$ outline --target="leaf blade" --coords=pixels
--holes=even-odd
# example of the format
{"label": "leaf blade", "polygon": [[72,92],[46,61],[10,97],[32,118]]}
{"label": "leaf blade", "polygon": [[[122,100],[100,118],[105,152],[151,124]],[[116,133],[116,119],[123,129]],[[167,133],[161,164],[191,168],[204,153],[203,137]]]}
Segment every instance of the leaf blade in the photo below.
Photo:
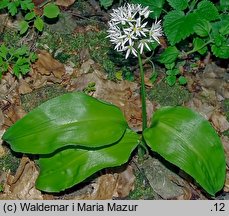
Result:
{"label": "leaf blade", "polygon": [[128,129],[123,137],[123,138],[114,145],[97,150],[73,149],[67,149],[60,152],[50,157],[42,158],[39,159],[39,163],[41,171],[36,183],[36,187],[41,190],[49,192],[58,192],[70,187],[84,180],[96,172],[104,168],[109,167],[119,166],[127,161],[132,151],[136,148],[138,141],[138,135],[134,132]]}
{"label": "leaf blade", "polygon": [[59,15],[60,11],[60,10],[58,6],[52,3],[50,3],[44,7],[44,11],[43,12],[44,16],[45,16],[51,19],[54,18],[55,18]]}
{"label": "leaf blade", "polygon": [[3,136],[3,140],[9,143],[14,151],[35,154],[45,154],[50,153],[61,147],[69,145],[79,145],[93,148],[111,144],[121,138],[127,127],[127,124],[122,113],[119,108],[110,104],[102,102],[83,93],[79,92],[75,92],[62,95],[48,101],[36,108],[21,119],[8,129]]}
{"label": "leaf blade", "polygon": [[[225,172],[226,168],[225,159],[223,148],[220,140],[213,128],[211,127],[210,123],[194,112],[186,108],[180,107],[166,107],[157,111],[154,115],[151,127],[145,131],[143,135],[148,145],[155,151],[161,155],[167,160],[179,167],[193,177],[209,194],[213,195],[223,187],[225,178]],[[211,156],[214,155],[214,158]]]}
{"label": "leaf blade", "polygon": [[173,9],[178,10],[183,10],[187,8],[188,6],[188,0],[167,0],[171,7],[173,7]]}
{"label": "leaf blade", "polygon": [[192,13],[185,15],[184,12],[175,10],[170,12],[164,17],[164,22],[163,24],[165,33],[169,41],[172,46],[194,33],[194,27],[196,23],[196,21],[198,17],[193,13]]}

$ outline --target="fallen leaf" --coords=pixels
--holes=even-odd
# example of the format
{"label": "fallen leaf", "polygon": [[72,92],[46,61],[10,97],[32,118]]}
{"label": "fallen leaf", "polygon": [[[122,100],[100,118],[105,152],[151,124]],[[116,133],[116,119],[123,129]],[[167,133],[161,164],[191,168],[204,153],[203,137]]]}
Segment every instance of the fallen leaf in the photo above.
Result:
{"label": "fallen leaf", "polygon": [[130,192],[134,190],[135,175],[134,174],[132,166],[130,166],[128,165],[126,169],[120,173],[118,175],[117,184],[116,182],[116,187],[113,193],[113,197],[120,198],[124,198],[128,196]]}
{"label": "fallen leaf", "polygon": [[7,113],[5,117],[5,121],[4,125],[7,125],[8,127],[10,126],[18,120],[25,116],[26,114],[26,113],[21,106],[16,105],[14,106],[10,106],[10,107],[7,111]]}
{"label": "fallen leaf", "polygon": [[38,59],[33,66],[34,71],[41,74],[42,75],[48,75],[53,74],[56,78],[61,79],[61,78],[64,74],[65,73],[65,69],[64,65],[59,62],[52,57],[51,54],[46,51],[42,51],[44,50],[40,51],[38,55]]}
{"label": "fallen leaf", "polygon": [[186,106],[197,112],[202,115],[205,119],[209,120],[216,108],[215,107],[211,105],[206,102],[202,102],[199,98],[196,97],[190,100],[190,101],[186,103]]}
{"label": "fallen leaf", "polygon": [[32,88],[30,86],[24,79],[20,79],[19,82],[19,94],[24,94],[32,92]]}
{"label": "fallen leaf", "polygon": [[42,200],[43,198],[41,192],[35,188],[35,182],[37,178],[39,173],[36,167],[34,162],[29,160],[29,158],[25,157],[23,157],[20,164],[18,169],[15,175],[12,183],[10,188],[11,192],[11,196],[13,195],[19,199],[25,199],[23,200],[32,199],[37,199]]}
{"label": "fallen leaf", "polygon": [[65,7],[69,7],[71,5],[76,1],[74,0],[56,0],[55,3],[57,5]]}
{"label": "fallen leaf", "polygon": [[223,136],[222,134],[221,139],[224,149],[226,157],[226,161],[228,167],[229,165],[229,137],[227,136]]}
{"label": "fallen leaf", "polygon": [[210,118],[211,122],[212,121],[214,128],[218,131],[222,133],[223,132],[229,129],[229,122],[227,120],[226,116],[225,116],[221,113],[218,111],[214,111]]}
{"label": "fallen leaf", "polygon": [[225,183],[223,190],[228,193],[229,191],[229,174],[227,171]]}
{"label": "fallen leaf", "polygon": [[[96,89],[93,93],[93,97],[109,102],[119,107],[123,112],[131,128],[136,131],[141,131],[142,123],[141,105],[141,101],[139,93],[139,85],[135,83],[124,80],[119,82],[114,82],[106,78],[104,73],[99,70],[94,68],[94,71],[91,73],[83,74],[76,78],[71,80],[70,87],[67,89],[71,91],[75,90],[82,91],[87,87],[89,83],[95,83],[95,87]],[[153,104],[147,100],[147,110],[148,122],[150,122],[150,119],[153,112],[154,108]]]}
{"label": "fallen leaf", "polygon": [[[4,116],[2,111],[0,108],[0,129],[1,129],[3,125],[4,123]],[[1,130],[0,131],[0,139],[1,137]]]}

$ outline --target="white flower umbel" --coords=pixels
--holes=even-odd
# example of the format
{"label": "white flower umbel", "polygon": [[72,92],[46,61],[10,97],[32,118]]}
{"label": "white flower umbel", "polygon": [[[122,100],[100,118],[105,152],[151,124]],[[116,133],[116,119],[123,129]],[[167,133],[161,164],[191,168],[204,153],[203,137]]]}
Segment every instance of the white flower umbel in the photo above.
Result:
{"label": "white flower umbel", "polygon": [[152,11],[149,10],[148,7],[143,7],[139,4],[127,4],[123,6],[113,10],[111,14],[111,19],[109,22],[108,36],[110,40],[115,46],[115,50],[122,52],[126,52],[125,58],[128,58],[131,53],[136,57],[138,52],[142,54],[144,49],[145,48],[151,52],[150,44],[155,42],[160,43],[159,39],[162,35],[162,31],[161,22],[156,20],[151,26],[148,26],[148,21],[146,20],[149,16]]}

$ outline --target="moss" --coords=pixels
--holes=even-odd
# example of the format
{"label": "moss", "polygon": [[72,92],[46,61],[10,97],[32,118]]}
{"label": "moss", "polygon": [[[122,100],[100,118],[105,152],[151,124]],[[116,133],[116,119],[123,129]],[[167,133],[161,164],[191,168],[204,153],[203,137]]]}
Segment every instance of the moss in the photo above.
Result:
{"label": "moss", "polygon": [[9,30],[5,30],[2,34],[1,32],[1,36],[0,36],[7,47],[11,47],[16,48],[21,47],[21,38],[19,34],[15,31]]}
{"label": "moss", "polygon": [[135,184],[135,189],[131,192],[130,193],[127,199],[132,200],[142,200],[140,199],[149,200],[153,200],[154,198],[153,193],[154,195],[154,192],[149,183],[145,175],[143,170],[139,170],[135,172],[136,177]]}
{"label": "moss", "polygon": [[148,98],[149,96],[150,100],[153,100],[157,102],[162,106],[174,106],[181,105],[189,100],[191,95],[186,89],[178,85],[170,86],[167,84],[163,82],[161,82],[154,87],[148,94]]}
{"label": "moss", "polygon": [[[229,99],[225,99],[222,103],[222,107],[228,121],[229,121]],[[228,136],[229,138],[229,130],[228,130],[224,132],[223,131],[223,135]]]}
{"label": "moss", "polygon": [[25,94],[26,95],[21,95],[20,97],[22,104],[23,108],[28,112],[32,110],[34,108],[38,106],[42,103],[50,99],[63,94],[64,93],[66,93],[66,90],[63,88],[59,86],[55,85],[51,85],[49,86],[45,86],[39,89],[37,89],[31,93]]}
{"label": "moss", "polygon": [[99,31],[90,31],[83,33],[62,35],[58,34],[59,33],[54,34],[49,31],[47,31],[39,38],[38,43],[38,48],[44,49],[48,49],[51,54],[62,63],[72,62],[75,66],[79,66],[80,61],[79,56],[81,49],[88,49],[91,57],[94,61],[100,64],[108,75],[108,79],[115,79],[115,75],[116,71],[120,70],[127,65],[127,62],[123,60],[123,56],[119,56],[118,61],[119,59],[119,65],[116,65],[117,58],[113,58],[114,52],[108,39],[106,38],[107,34],[105,30]]}
{"label": "moss", "polygon": [[0,159],[0,174],[1,172],[1,171],[10,170],[13,174],[17,172],[16,171],[19,165],[20,161],[21,155],[16,153],[9,150],[6,150],[6,154],[4,154]]}
{"label": "moss", "polygon": [[225,112],[228,122],[229,120],[229,99],[225,99],[223,102],[222,107],[223,107],[223,111]]}

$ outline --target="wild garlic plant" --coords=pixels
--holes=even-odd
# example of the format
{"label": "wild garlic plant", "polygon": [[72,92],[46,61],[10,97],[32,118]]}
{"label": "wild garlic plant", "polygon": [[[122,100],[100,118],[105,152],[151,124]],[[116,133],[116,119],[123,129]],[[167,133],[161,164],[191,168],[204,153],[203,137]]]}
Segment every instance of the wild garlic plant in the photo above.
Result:
{"label": "wild garlic plant", "polygon": [[152,11],[140,5],[127,4],[113,11],[109,25],[108,36],[118,52],[125,52],[127,58],[131,55],[137,56],[139,62],[141,78],[142,116],[143,127],[142,134],[138,134],[130,128],[121,110],[112,104],[99,100],[81,92],[71,92],[49,100],[37,107],[9,128],[1,138],[8,143],[13,151],[37,155],[40,172],[35,186],[42,191],[53,192],[59,192],[83,181],[93,174],[105,168],[116,167],[128,162],[134,150],[138,148],[140,156],[150,149],[189,174],[212,196],[223,188],[225,178],[226,162],[223,147],[219,137],[209,122],[197,113],[185,107],[163,107],[154,112],[151,125],[147,128],[146,103],[146,98],[142,60],[141,55],[145,49],[151,51],[150,43],[160,43],[159,38],[162,34],[161,22],[156,20],[150,27],[147,19]]}
{"label": "wild garlic plant", "polygon": [[126,4],[126,5],[113,10],[111,14],[111,19],[108,24],[109,26],[108,32],[110,40],[115,46],[115,50],[119,52],[126,52],[126,59],[129,57],[130,53],[137,57],[138,53],[142,55],[144,48],[145,48],[151,51],[149,44],[154,42],[160,43],[159,38],[162,34],[161,21],[156,21],[149,27],[147,19],[152,11],[149,10],[148,7],[142,7],[139,3],[138,5],[132,4]]}
{"label": "wild garlic plant", "polygon": [[[146,100],[146,95],[144,79],[144,74],[141,55],[145,49],[151,52],[150,44],[155,43],[160,43],[159,39],[162,35],[161,20],[156,19],[154,23],[150,26],[148,21],[149,15],[154,11],[150,11],[148,6],[144,7],[139,4],[127,4],[125,5],[113,10],[111,14],[111,19],[108,24],[109,25],[108,34],[108,38],[110,39],[111,43],[115,45],[114,49],[119,52],[126,52],[125,58],[127,59],[132,53],[136,58],[137,56],[140,69],[141,83],[141,89],[142,111],[142,131],[147,128],[147,123]],[[143,139],[141,147],[142,145],[143,149],[145,145]],[[141,148],[139,148],[141,153]]]}

